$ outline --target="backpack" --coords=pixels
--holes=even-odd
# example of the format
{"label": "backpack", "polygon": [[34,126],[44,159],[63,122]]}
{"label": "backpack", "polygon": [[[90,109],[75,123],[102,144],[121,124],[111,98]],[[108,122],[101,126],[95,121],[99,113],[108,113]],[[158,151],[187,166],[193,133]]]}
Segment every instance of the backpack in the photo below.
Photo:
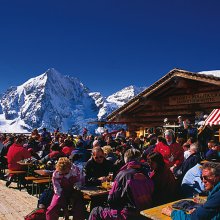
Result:
{"label": "backpack", "polygon": [[24,220],[46,220],[46,209],[38,208],[35,209],[30,213],[24,217]]}
{"label": "backpack", "polygon": [[151,179],[146,177],[144,174],[139,172],[140,173],[135,173],[131,179],[127,182],[133,198],[133,200],[135,204],[137,209],[142,210],[143,210],[150,207],[152,203],[152,195],[154,187],[153,188],[153,183]]}

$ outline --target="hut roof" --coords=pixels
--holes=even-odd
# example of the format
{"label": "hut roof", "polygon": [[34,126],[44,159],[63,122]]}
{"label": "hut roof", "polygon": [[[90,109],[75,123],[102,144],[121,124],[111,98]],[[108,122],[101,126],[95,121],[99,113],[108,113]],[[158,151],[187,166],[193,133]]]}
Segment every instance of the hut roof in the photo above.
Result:
{"label": "hut roof", "polygon": [[136,104],[141,100],[151,94],[158,89],[175,77],[177,77],[194,80],[217,85],[220,86],[220,70],[209,71],[195,72],[191,72],[184,70],[176,68],[174,68],[164,76],[133,98],[121,107],[116,110],[109,115],[108,114],[107,120],[110,121],[114,120],[117,115],[123,113]]}

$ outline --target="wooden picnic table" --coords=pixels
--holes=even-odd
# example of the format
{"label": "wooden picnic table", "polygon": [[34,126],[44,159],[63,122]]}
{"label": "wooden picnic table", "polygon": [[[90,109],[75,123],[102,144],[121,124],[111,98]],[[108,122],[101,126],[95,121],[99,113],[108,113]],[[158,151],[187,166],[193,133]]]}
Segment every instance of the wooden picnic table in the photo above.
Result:
{"label": "wooden picnic table", "polygon": [[98,196],[103,195],[108,195],[109,190],[103,188],[98,186],[85,186],[80,189],[83,194],[88,195],[90,197]]}
{"label": "wooden picnic table", "polygon": [[211,162],[207,160],[203,160],[199,163],[203,164],[207,162]]}
{"label": "wooden picnic table", "polygon": [[31,162],[26,162],[18,161],[17,163],[23,166],[29,166],[34,164]]}
{"label": "wooden picnic table", "polygon": [[[188,198],[186,199],[182,199],[175,201],[165,204],[151,208],[141,211],[140,214],[148,218],[148,219],[157,220],[169,220],[172,218],[168,216],[165,216],[167,215],[161,213],[162,209],[168,206],[171,206],[171,208],[173,204],[179,201],[184,200],[193,200],[192,198]],[[204,196],[199,197],[205,201],[207,199],[207,198],[208,197]]]}
{"label": "wooden picnic table", "polygon": [[18,161],[17,163],[21,165],[22,166],[26,166],[27,168],[27,177],[29,174],[30,165],[31,166],[34,164],[31,162]]}
{"label": "wooden picnic table", "polygon": [[41,176],[45,176],[44,177],[46,176],[51,177],[53,173],[53,171],[49,170],[41,169],[39,170],[34,170],[35,173]]}
{"label": "wooden picnic table", "polygon": [[103,205],[104,202],[107,202],[108,195],[109,191],[109,189],[102,188],[101,186],[83,186],[85,187],[81,187],[81,189],[80,189],[84,196],[84,199],[88,201],[89,201],[90,205],[90,211],[95,207],[101,205]]}
{"label": "wooden picnic table", "polygon": [[41,169],[43,170],[39,169],[41,170],[35,170],[33,171],[41,177],[43,178],[33,180],[32,183],[32,196],[34,193],[34,185],[36,185],[36,192],[37,196],[40,196],[40,187],[38,187],[42,184],[48,184],[49,189],[51,186],[51,180],[53,179],[51,179],[53,172],[54,171],[49,170]]}
{"label": "wooden picnic table", "polygon": [[172,218],[161,213],[161,210],[166,207],[168,206],[172,206],[173,203],[178,202],[176,201],[174,202],[173,202],[165,204],[158,206],[148,209],[141,211],[140,214],[150,219],[157,220],[169,220]]}
{"label": "wooden picnic table", "polygon": [[49,188],[51,185],[51,181],[52,179],[51,178],[53,174],[54,171],[50,170],[41,169],[39,170],[34,170],[35,173],[42,177],[48,177],[49,181]]}

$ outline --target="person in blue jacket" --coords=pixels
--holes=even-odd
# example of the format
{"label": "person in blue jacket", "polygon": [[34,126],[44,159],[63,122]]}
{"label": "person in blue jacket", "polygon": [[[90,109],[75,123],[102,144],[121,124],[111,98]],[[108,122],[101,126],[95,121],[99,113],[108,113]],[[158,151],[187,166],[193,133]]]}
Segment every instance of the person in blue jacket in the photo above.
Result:
{"label": "person in blue jacket", "polygon": [[208,194],[207,200],[204,204],[200,206],[195,210],[190,211],[190,213],[188,214],[181,210],[174,210],[170,207],[166,207],[162,209],[162,213],[169,216],[174,220],[189,220],[187,219],[194,220],[220,220],[220,163],[214,162],[208,162],[203,165],[202,170],[202,175],[201,177],[204,183],[205,189],[205,190],[209,191],[209,196]]}
{"label": "person in blue jacket", "polygon": [[201,178],[202,172],[202,165],[201,163],[197,163],[196,165],[187,171],[183,178],[181,185],[181,193],[183,198],[186,198],[193,197],[193,194],[198,193],[203,193],[204,189],[204,184]]}

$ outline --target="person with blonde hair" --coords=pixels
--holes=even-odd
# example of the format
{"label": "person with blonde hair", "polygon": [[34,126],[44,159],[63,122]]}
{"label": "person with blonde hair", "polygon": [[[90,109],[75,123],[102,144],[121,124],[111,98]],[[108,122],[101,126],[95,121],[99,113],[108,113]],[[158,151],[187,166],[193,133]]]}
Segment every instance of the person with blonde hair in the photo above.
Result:
{"label": "person with blonde hair", "polygon": [[74,219],[80,220],[85,219],[85,208],[83,204],[83,197],[81,192],[74,189],[74,184],[80,180],[80,171],[78,167],[73,164],[72,163],[67,157],[60,157],[56,165],[56,169],[53,173],[52,180],[54,191],[54,195],[51,202],[50,206],[47,208],[46,217],[47,220],[55,220],[59,218],[59,212],[62,207],[65,210],[67,210],[68,203],[71,202],[72,204],[72,214]]}
{"label": "person with blonde hair", "polygon": [[106,160],[110,160],[113,164],[117,159],[116,156],[113,152],[113,150],[111,146],[110,145],[106,145],[102,147],[102,149],[104,152]]}

